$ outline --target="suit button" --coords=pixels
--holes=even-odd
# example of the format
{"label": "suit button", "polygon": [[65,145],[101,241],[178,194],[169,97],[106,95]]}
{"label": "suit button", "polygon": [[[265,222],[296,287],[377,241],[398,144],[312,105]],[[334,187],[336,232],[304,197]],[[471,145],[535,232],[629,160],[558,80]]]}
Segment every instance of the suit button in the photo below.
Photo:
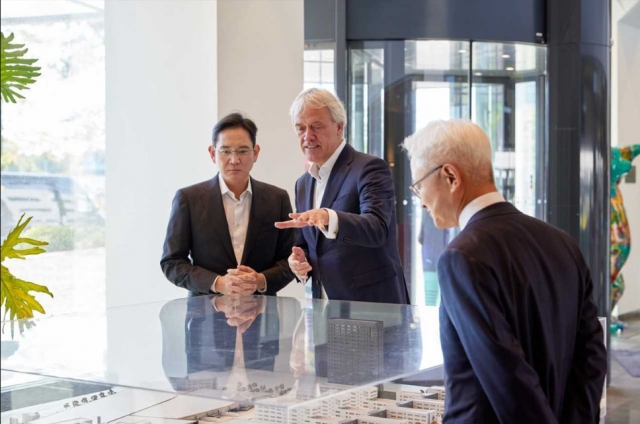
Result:
{"label": "suit button", "polygon": [[353,239],[349,237],[344,237],[343,240],[345,244],[351,244],[353,241]]}

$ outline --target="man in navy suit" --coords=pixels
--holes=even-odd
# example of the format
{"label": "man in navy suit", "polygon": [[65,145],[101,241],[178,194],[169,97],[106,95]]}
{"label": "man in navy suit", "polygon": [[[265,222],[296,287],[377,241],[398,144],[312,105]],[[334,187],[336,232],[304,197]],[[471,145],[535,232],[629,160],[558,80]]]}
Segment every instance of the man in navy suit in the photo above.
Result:
{"label": "man in navy suit", "polygon": [[328,91],[313,88],[301,92],[291,106],[291,115],[302,151],[312,167],[296,183],[296,212],[290,215],[292,220],[275,224],[279,228],[299,228],[296,234],[295,245],[289,258],[289,266],[300,280],[306,280],[311,272],[314,299],[325,295],[329,299],[407,304],[409,300],[396,241],[395,193],[389,167],[382,159],[358,152],[344,141],[343,134],[346,121],[346,113],[341,101]]}
{"label": "man in navy suit", "polygon": [[272,225],[276,221],[286,219],[292,210],[289,197],[286,191],[274,186],[250,178],[250,172],[260,153],[260,147],[256,142],[257,128],[254,122],[238,113],[232,113],[220,120],[214,127],[212,144],[208,148],[211,159],[218,167],[220,173],[210,180],[178,190],[173,201],[161,262],[161,267],[167,279],[177,286],[187,289],[190,296],[211,293],[232,295],[267,294],[273,295],[294,279],[287,262],[293,243],[293,230],[279,231]]}
{"label": "man in navy suit", "polygon": [[436,226],[441,229],[459,226],[461,230],[441,255],[437,267],[441,287],[440,330],[446,376],[446,402],[443,423],[594,423],[599,421],[599,407],[607,368],[603,334],[592,297],[593,285],[587,265],[575,241],[566,233],[520,212],[499,194],[493,181],[491,144],[481,128],[467,120],[433,121],[406,140],[405,145],[410,157],[414,184],[410,187],[428,210]]}

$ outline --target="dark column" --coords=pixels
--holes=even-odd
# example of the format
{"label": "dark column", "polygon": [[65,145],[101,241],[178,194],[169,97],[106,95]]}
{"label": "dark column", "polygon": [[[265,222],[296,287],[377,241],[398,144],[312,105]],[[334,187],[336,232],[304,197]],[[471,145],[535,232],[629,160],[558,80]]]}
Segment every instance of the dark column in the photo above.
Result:
{"label": "dark column", "polygon": [[549,167],[547,215],[547,221],[567,231],[577,240],[590,268],[594,286],[594,296],[597,303],[600,316],[609,316],[610,267],[609,220],[610,203],[609,196],[609,174],[610,152],[609,128],[610,30],[610,3],[606,0],[547,0],[548,82],[548,163]]}

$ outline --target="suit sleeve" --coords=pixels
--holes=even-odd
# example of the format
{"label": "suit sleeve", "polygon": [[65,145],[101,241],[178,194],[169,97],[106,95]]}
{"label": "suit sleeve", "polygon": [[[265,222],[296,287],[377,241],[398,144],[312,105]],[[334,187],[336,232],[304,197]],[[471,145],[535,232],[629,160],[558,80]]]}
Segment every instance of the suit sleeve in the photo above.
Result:
{"label": "suit sleeve", "polygon": [[395,192],[389,167],[383,160],[377,159],[367,163],[363,168],[358,179],[358,187],[360,210],[359,214],[340,211],[336,211],[339,219],[339,229],[337,239],[338,243],[374,248],[382,247],[388,239],[390,225],[397,225],[392,220],[395,204]]}
{"label": "suit sleeve", "polygon": [[198,266],[193,266],[189,256],[192,242],[191,237],[191,224],[188,199],[182,190],[178,190],[174,198],[163,249],[163,253],[160,263],[162,270],[167,279],[177,286],[199,294],[208,294],[213,283],[218,274]]}
{"label": "suit sleeve", "polygon": [[[294,229],[278,230],[278,238],[275,257],[276,261],[273,267],[262,272],[267,280],[267,291],[263,294],[274,295],[284,287],[295,278],[288,265],[288,258],[291,252],[294,242]],[[290,220],[289,215],[292,211],[289,195],[285,192],[281,198],[281,202],[280,221]]]}
{"label": "suit sleeve", "polygon": [[[450,319],[478,380],[495,412],[499,422],[510,423],[556,423],[557,421],[545,395],[541,389],[539,379],[534,369],[527,363],[520,344],[506,319],[499,290],[499,285],[489,268],[456,249],[447,249],[442,255],[438,263],[438,274],[440,281],[442,300]],[[447,357],[446,346],[443,346],[443,355]]]}
{"label": "suit sleeve", "polygon": [[582,296],[581,307],[574,350],[573,364],[568,381],[562,419],[562,423],[593,423],[598,422],[600,413],[600,402],[604,386],[607,369],[606,351],[603,340],[604,334],[597,315],[597,308],[593,298],[593,284],[587,266],[583,264],[586,277]]}

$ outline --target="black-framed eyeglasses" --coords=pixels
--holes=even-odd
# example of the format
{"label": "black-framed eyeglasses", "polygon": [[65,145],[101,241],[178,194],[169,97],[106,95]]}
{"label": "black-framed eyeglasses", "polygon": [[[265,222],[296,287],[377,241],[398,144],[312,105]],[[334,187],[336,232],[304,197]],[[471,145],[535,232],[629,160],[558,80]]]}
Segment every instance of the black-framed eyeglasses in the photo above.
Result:
{"label": "black-framed eyeglasses", "polygon": [[417,197],[420,197],[420,189],[417,185],[427,178],[432,174],[442,168],[443,168],[444,165],[439,165],[428,172],[421,178],[412,184],[411,184],[409,188],[412,193],[413,194]]}
{"label": "black-framed eyeglasses", "polygon": [[230,156],[234,153],[241,157],[245,157],[250,155],[255,149],[242,148],[237,150],[226,149],[222,148],[224,149],[216,149],[217,152],[221,155],[226,157]]}

